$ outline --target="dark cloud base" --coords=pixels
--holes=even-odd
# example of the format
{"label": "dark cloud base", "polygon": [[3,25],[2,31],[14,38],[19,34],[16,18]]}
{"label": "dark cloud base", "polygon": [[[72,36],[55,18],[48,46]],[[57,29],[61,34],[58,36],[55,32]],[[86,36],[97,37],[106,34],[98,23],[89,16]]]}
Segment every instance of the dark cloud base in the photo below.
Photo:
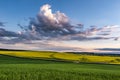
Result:
{"label": "dark cloud base", "polygon": [[94,50],[106,51],[120,51],[120,48],[99,48],[97,49]]}

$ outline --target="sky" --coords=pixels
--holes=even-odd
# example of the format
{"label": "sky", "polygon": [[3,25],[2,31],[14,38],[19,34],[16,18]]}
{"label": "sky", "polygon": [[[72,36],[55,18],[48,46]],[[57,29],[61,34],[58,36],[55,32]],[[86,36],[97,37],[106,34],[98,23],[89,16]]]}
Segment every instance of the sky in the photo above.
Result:
{"label": "sky", "polygon": [[0,0],[0,48],[6,48],[21,49],[40,50],[44,50],[65,51],[89,51],[94,52],[92,51],[99,52],[107,52],[105,51],[111,52],[115,52],[119,53],[120,51],[120,22],[120,0],[68,0],[70,1],[64,0]]}

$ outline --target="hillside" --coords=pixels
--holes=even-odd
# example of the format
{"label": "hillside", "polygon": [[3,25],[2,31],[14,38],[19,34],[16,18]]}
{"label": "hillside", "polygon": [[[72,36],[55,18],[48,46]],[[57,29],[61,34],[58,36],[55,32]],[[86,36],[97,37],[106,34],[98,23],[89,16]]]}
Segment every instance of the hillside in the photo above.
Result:
{"label": "hillside", "polygon": [[15,57],[3,55],[0,55],[0,80],[120,80],[120,69],[119,65],[115,65],[99,64],[88,64],[82,63],[78,64],[65,62],[59,62],[46,60],[26,58]]}
{"label": "hillside", "polygon": [[84,62],[89,63],[97,63],[112,64],[120,64],[120,56],[103,55],[84,54],[67,53],[63,52],[58,52],[44,51],[26,51],[22,50],[24,51],[20,50],[22,51],[14,50],[2,50],[1,49],[0,54],[5,55],[17,57],[19,57],[33,59],[40,59],[59,61],[64,61],[78,63]]}

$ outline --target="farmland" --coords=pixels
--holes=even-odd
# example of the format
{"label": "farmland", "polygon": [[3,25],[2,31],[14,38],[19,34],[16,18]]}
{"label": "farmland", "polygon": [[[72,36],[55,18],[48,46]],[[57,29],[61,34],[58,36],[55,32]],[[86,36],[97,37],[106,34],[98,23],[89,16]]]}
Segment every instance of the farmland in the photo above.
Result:
{"label": "farmland", "polygon": [[97,63],[112,64],[120,64],[120,56],[111,56],[107,55],[103,56],[94,55],[84,54],[75,54],[71,53],[59,52],[43,51],[0,51],[0,54],[12,56],[25,58],[36,59],[44,59],[58,61],[62,61],[73,62],[78,63],[82,62],[91,63]]}
{"label": "farmland", "polygon": [[[100,64],[96,64],[96,62],[90,62],[88,63],[86,59],[84,59],[78,63],[75,62],[80,60],[82,59],[78,59],[82,56],[83,58],[83,56],[88,58],[88,56],[93,57],[99,58],[100,57],[101,59],[105,57],[109,60],[109,58],[112,58],[113,60],[120,57],[108,56],[100,56],[86,55],[72,54],[66,53],[48,52],[26,51],[1,51],[0,60],[0,80],[120,80],[120,65],[115,63],[116,64],[106,64],[108,63],[101,64],[101,61]],[[87,63],[82,63],[85,62]],[[77,57],[78,56],[80,57]]]}

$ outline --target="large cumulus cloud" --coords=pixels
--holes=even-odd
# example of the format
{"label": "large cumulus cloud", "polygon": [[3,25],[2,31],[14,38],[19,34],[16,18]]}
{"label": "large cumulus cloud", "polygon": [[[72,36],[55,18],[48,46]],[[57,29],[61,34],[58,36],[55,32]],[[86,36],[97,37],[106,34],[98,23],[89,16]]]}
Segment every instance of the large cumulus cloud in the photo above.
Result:
{"label": "large cumulus cloud", "polygon": [[29,38],[32,39],[51,39],[72,40],[91,40],[106,39],[110,39],[115,38],[113,39],[118,40],[118,37],[120,36],[110,36],[112,33],[114,29],[115,28],[119,28],[120,31],[120,27],[117,25],[105,26],[100,28],[96,26],[91,26],[88,28],[84,28],[84,25],[80,23],[81,24],[72,25],[70,21],[70,20],[66,14],[62,13],[59,11],[58,11],[54,13],[53,13],[50,5],[47,4],[40,7],[40,10],[36,18],[30,18],[30,21],[28,26],[23,26],[19,25],[22,29],[23,30],[22,35],[27,35],[25,34],[29,35]]}
{"label": "large cumulus cloud", "polygon": [[80,33],[80,31],[76,31],[75,29],[76,27],[70,24],[70,20],[69,19],[65,14],[60,12],[60,11],[55,12],[57,13],[52,13],[51,6],[47,4],[43,6],[40,8],[40,11],[37,16],[37,19],[33,19],[33,17],[30,21],[30,25],[29,23],[28,30],[30,31],[36,35],[42,36],[45,37],[55,37],[67,35],[71,34],[75,34]]}

